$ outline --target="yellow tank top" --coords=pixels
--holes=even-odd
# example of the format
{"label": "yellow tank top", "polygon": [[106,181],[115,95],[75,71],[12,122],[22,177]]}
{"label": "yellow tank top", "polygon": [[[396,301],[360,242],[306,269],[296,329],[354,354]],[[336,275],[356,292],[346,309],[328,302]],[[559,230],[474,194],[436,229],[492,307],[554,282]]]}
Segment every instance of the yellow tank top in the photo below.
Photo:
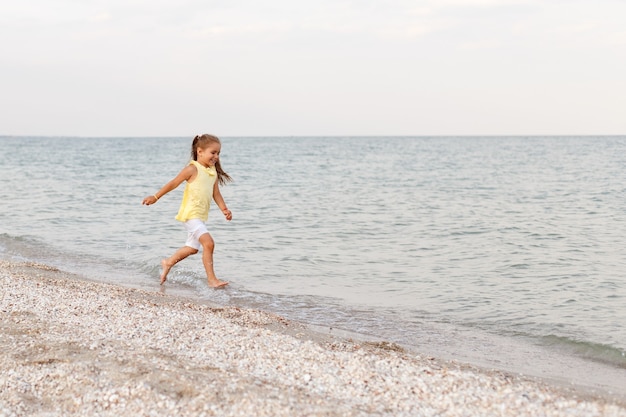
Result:
{"label": "yellow tank top", "polygon": [[196,178],[191,182],[187,182],[185,187],[182,201],[176,219],[183,222],[192,219],[196,219],[207,220],[215,182],[217,178],[217,173],[214,167],[206,168],[196,161],[190,161],[190,165],[195,165],[198,171]]}

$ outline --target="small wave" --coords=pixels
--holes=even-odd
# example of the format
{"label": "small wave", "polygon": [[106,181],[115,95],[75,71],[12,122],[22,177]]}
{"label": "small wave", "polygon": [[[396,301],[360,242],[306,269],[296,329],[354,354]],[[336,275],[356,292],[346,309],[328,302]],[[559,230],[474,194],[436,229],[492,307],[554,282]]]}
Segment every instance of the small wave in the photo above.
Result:
{"label": "small wave", "polygon": [[604,344],[575,340],[565,337],[553,335],[541,337],[542,344],[558,349],[567,353],[587,359],[603,363],[620,368],[626,369],[626,350]]}
{"label": "small wave", "polygon": [[36,238],[27,236],[18,236],[1,233],[0,236],[0,256],[16,260],[43,262],[50,262],[50,260],[54,259],[54,253],[53,248]]}

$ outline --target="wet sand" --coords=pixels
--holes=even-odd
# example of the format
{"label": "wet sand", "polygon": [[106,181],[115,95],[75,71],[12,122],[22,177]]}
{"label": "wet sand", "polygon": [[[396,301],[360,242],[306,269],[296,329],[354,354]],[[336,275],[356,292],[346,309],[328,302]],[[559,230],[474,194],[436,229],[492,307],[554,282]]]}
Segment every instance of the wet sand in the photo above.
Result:
{"label": "wet sand", "polygon": [[159,293],[85,281],[44,265],[0,261],[0,416],[170,416],[365,416],[370,415],[411,416],[626,416],[626,400],[608,393],[593,393],[501,371],[488,370],[405,351],[399,346],[383,341],[363,341],[315,332],[305,326],[262,311],[204,305]]}

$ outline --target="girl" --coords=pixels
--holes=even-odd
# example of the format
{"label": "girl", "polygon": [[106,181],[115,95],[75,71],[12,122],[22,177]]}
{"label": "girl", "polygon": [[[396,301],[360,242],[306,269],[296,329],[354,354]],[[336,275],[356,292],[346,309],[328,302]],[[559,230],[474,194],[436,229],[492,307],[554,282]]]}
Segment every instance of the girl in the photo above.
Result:
{"label": "girl", "polygon": [[206,271],[209,286],[216,288],[225,287],[229,282],[221,281],[216,277],[213,266],[213,253],[215,244],[205,225],[208,215],[211,199],[215,201],[229,222],[232,218],[232,213],[227,207],[218,187],[233,180],[221,167],[219,159],[221,143],[217,137],[206,134],[195,136],[192,143],[191,154],[192,160],[177,176],[166,184],[156,193],[143,199],[142,205],[151,205],[155,203],[166,194],[179,186],[183,181],[187,181],[184,191],[183,198],[176,219],[183,222],[188,234],[185,246],[177,250],[172,256],[161,261],[162,271],[160,278],[161,285],[166,281],[168,272],[177,263],[203,249],[202,261]]}

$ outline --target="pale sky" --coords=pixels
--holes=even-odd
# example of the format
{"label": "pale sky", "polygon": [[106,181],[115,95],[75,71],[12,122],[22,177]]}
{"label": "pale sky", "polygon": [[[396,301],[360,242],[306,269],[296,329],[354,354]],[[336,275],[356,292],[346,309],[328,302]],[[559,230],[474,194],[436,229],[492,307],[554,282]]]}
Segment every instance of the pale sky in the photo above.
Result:
{"label": "pale sky", "polygon": [[353,0],[275,0],[253,1],[227,0],[0,0],[0,135],[91,136],[190,136],[207,131],[221,136],[410,135],[626,135],[626,0]]}

